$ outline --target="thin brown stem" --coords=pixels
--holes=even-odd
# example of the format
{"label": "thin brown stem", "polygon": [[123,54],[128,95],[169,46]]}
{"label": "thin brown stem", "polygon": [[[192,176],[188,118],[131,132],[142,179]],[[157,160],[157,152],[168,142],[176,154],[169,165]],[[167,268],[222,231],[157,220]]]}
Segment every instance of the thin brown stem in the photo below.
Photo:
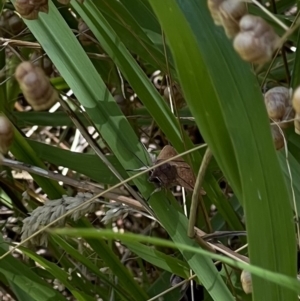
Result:
{"label": "thin brown stem", "polygon": [[[188,232],[188,236],[192,238],[195,235],[194,228],[196,221],[197,211],[198,201],[202,202],[200,203],[203,208],[203,212],[206,212],[204,205],[203,200],[200,194],[202,185],[204,180],[205,173],[212,157],[212,154],[209,148],[207,147],[206,151],[204,156],[197,176],[192,197],[192,201],[190,210],[189,223]],[[208,216],[206,214],[205,218],[207,226],[210,232],[212,232],[212,231]]]}

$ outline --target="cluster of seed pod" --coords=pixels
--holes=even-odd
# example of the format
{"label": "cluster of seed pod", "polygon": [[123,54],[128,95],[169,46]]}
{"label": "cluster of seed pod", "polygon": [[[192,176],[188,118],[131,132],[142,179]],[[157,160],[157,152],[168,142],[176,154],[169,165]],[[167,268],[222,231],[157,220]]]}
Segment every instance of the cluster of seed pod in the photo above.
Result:
{"label": "cluster of seed pod", "polygon": [[0,157],[2,157],[2,155],[7,153],[12,143],[14,134],[13,129],[13,127],[11,123],[7,117],[3,115],[0,115]]}
{"label": "cluster of seed pod", "polygon": [[48,78],[40,67],[36,66],[30,62],[23,62],[16,68],[15,76],[26,99],[29,104],[31,105],[34,110],[39,111],[49,109],[58,99],[58,94],[51,84]]}
{"label": "cluster of seed pod", "polygon": [[14,11],[10,10],[4,10],[0,17],[0,35],[5,38],[6,38],[19,34],[26,27],[24,22],[23,21]]}
{"label": "cluster of seed pod", "polygon": [[15,5],[16,10],[24,19],[33,20],[38,18],[38,13],[41,12],[48,13],[49,8],[48,5],[48,0],[16,0]]}
{"label": "cluster of seed pod", "polygon": [[226,35],[230,38],[233,38],[239,31],[239,21],[247,12],[246,4],[239,0],[208,0],[208,7],[210,11],[216,25],[220,25],[224,27]]}
{"label": "cluster of seed pod", "polygon": [[279,43],[279,37],[268,23],[259,17],[247,14],[246,5],[242,0],[208,0],[208,5],[213,19],[216,25],[221,25],[224,27],[226,34],[229,38],[234,38],[233,46],[243,60],[256,64],[263,64],[270,60]]}
{"label": "cluster of seed pod", "polygon": [[284,139],[283,132],[278,128],[285,129],[291,125],[291,121],[294,117],[294,111],[292,106],[291,97],[291,92],[288,88],[284,87],[274,87],[267,91],[264,96],[264,100],[268,115],[271,121],[278,124],[271,125],[271,129],[274,142],[275,146],[277,150],[281,149],[284,145]]}

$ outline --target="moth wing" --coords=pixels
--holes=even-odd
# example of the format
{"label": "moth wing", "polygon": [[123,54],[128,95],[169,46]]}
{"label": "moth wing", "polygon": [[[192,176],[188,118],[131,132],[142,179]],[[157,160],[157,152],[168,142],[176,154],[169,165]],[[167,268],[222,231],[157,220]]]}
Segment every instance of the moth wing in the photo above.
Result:
{"label": "moth wing", "polygon": [[177,153],[175,149],[171,146],[170,145],[166,145],[161,151],[158,156],[157,159],[157,161],[162,161],[168,159],[177,155]]}
{"label": "moth wing", "polygon": [[177,181],[179,185],[185,188],[190,191],[193,191],[195,183],[195,178],[193,173],[189,165],[185,163],[186,164],[177,165]]}
{"label": "moth wing", "polygon": [[[178,185],[179,185],[185,188],[190,191],[193,191],[195,183],[195,178],[193,173],[190,167],[185,161],[182,157],[180,157],[168,162],[171,165],[176,167],[176,171],[177,173],[176,178]],[[157,158],[156,163],[160,163],[160,162],[175,156],[178,154],[175,149],[171,146],[167,144],[161,151]],[[207,193],[201,188],[201,194],[204,195]]]}

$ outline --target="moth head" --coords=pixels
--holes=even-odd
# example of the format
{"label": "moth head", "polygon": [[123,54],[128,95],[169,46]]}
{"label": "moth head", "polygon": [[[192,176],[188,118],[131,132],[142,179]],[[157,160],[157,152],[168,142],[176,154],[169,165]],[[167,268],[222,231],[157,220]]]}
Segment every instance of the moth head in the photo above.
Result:
{"label": "moth head", "polygon": [[176,185],[176,180],[177,174],[176,167],[170,164],[170,163],[166,163],[162,165],[161,165],[154,169],[149,178],[149,181],[153,183],[158,187],[162,187],[166,188],[171,187]]}
{"label": "moth head", "polygon": [[160,178],[156,175],[155,175],[153,171],[150,174],[149,179],[148,177],[148,181],[153,183],[154,184],[156,185],[154,186],[161,187],[163,186],[163,184]]}

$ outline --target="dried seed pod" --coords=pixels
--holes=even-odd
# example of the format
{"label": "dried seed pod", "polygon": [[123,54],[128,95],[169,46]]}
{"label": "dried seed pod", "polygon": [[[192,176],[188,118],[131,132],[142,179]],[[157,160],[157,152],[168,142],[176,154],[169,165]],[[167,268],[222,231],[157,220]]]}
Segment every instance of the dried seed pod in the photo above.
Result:
{"label": "dried seed pod", "polygon": [[82,45],[87,46],[93,44],[93,42],[89,37],[95,38],[95,37],[85,22],[81,19],[79,19],[78,24],[78,28],[79,34],[78,38]]}
{"label": "dried seed pod", "polygon": [[0,115],[0,153],[3,154],[7,153],[8,150],[12,143],[14,134],[12,125],[8,118],[3,115]]}
{"label": "dried seed pod", "polygon": [[209,10],[214,21],[215,25],[222,25],[220,14],[219,8],[220,6],[224,1],[225,0],[208,0],[207,2]]}
{"label": "dried seed pod", "polygon": [[274,120],[274,121],[278,122],[282,120],[285,113],[286,109],[289,105],[290,94],[289,93],[289,89],[284,87],[274,87],[267,91],[264,96],[264,99],[268,114],[269,118]]}
{"label": "dried seed pod", "polygon": [[243,270],[240,277],[241,282],[242,286],[243,289],[246,294],[248,294],[252,293],[252,280],[250,272]]}
{"label": "dried seed pod", "polygon": [[297,87],[295,91],[294,92],[292,100],[292,104],[296,114],[295,115],[294,125],[295,127],[295,131],[299,136],[300,134],[300,87]]}
{"label": "dried seed pod", "polygon": [[23,21],[14,11],[10,10],[5,10],[1,16],[1,20],[0,23],[1,23],[0,27],[2,27],[3,28],[5,32],[4,37],[9,37],[13,35],[17,35],[19,33],[26,27],[24,22]]}
{"label": "dried seed pod", "polygon": [[233,45],[235,49],[239,54],[243,60],[253,63],[258,64],[262,64],[270,60],[278,44],[279,38],[271,26],[267,23],[261,18],[256,16],[250,15],[244,15],[240,21],[240,31],[235,37]]}
{"label": "dried seed pod", "polygon": [[52,86],[50,83],[49,78],[46,77],[43,71],[40,67],[35,66],[30,62],[23,62],[17,67],[16,71],[15,76],[25,97],[28,102],[33,108],[34,110],[39,111],[49,109],[58,99],[58,94],[56,90]]}
{"label": "dried seed pod", "polygon": [[241,19],[247,12],[247,10],[245,2],[238,0],[226,0],[221,3],[219,8],[220,14],[221,23],[223,26],[225,30],[227,37],[232,38],[237,35],[240,29],[239,26],[239,23]]}
{"label": "dried seed pod", "polygon": [[272,125],[271,126],[271,131],[274,143],[276,150],[279,150],[284,147],[284,137],[279,128],[278,125],[274,124]]}
{"label": "dried seed pod", "polygon": [[33,20],[38,18],[38,13],[41,12],[48,13],[48,0],[16,0],[15,5],[16,11],[24,18],[29,20]]}
{"label": "dried seed pod", "polygon": [[23,21],[17,14],[12,14],[8,20],[7,26],[9,31],[10,32],[14,35],[16,35],[20,33],[26,27],[24,22]]}

